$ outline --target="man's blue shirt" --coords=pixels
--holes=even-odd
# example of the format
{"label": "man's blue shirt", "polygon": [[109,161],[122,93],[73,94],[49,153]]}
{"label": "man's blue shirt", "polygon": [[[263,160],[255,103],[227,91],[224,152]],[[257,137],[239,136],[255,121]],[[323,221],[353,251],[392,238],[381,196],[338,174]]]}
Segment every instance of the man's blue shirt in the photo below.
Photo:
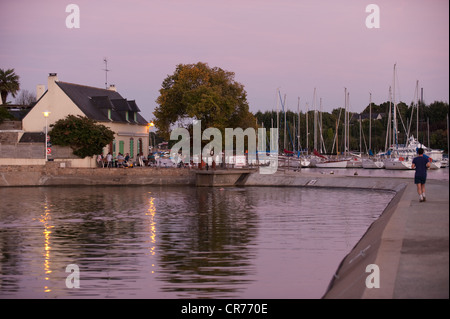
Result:
{"label": "man's blue shirt", "polygon": [[427,166],[426,166],[429,161],[428,159],[422,156],[419,156],[414,158],[412,163],[415,165],[415,176],[424,177],[428,176],[427,175]]}

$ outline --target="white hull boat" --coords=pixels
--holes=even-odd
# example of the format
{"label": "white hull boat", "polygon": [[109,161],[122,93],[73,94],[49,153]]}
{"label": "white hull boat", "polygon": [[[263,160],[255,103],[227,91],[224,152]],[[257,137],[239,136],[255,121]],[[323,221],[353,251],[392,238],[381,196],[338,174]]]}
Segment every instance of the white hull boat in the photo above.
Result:
{"label": "white hull boat", "polygon": [[314,165],[318,168],[347,168],[347,160],[329,160],[331,161],[326,161],[318,162]]}
{"label": "white hull boat", "polygon": [[362,167],[366,169],[382,169],[385,167],[384,162],[378,159],[363,159],[362,162]]}
{"label": "white hull boat", "polygon": [[347,161],[347,168],[362,168],[362,160],[358,158],[353,158]]}
{"label": "white hull boat", "polygon": [[411,169],[412,163],[412,161],[410,160],[404,160],[404,159],[400,157],[401,158],[393,158],[387,159],[384,161],[385,169],[396,170],[407,170]]}
{"label": "white hull boat", "polygon": [[431,164],[429,168],[430,169],[438,169],[442,167],[441,162],[442,161],[433,161],[429,164]]}

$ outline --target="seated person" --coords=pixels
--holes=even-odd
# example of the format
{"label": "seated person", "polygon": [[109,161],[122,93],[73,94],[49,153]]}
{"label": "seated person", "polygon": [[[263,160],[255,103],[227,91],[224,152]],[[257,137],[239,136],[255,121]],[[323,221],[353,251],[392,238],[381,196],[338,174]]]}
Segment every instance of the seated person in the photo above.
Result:
{"label": "seated person", "polygon": [[124,157],[120,152],[117,157],[118,168],[119,167],[124,167],[125,163],[125,159]]}

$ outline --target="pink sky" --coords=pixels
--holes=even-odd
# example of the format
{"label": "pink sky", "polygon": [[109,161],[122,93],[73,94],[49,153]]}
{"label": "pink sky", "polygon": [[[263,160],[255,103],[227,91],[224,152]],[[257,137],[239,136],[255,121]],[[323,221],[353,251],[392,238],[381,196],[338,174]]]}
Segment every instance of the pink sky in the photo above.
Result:
{"label": "pink sky", "polygon": [[[0,2],[0,69],[14,68],[21,79],[21,88],[34,92],[37,84],[46,84],[48,73],[57,72],[59,80],[104,88],[105,78],[103,58],[108,57],[108,83],[115,84],[122,96],[128,99],[135,99],[145,118],[151,121],[162,81],[168,74],[172,74],[177,64],[204,62],[236,73],[235,79],[246,87],[251,112],[275,109],[277,88],[286,96],[288,109],[296,110],[299,96],[301,110],[305,110],[307,102],[312,107],[313,92],[316,87],[318,100],[322,98],[324,112],[344,105],[344,86],[350,93],[350,111],[360,112],[368,105],[370,91],[374,103],[378,104],[388,100],[389,89],[393,78],[393,64],[397,63],[396,99],[409,103],[414,99],[416,80],[423,89],[425,102],[430,103],[436,100],[449,101],[449,0],[343,0],[223,1],[208,0],[122,1],[52,0],[32,1],[17,0]],[[73,3],[80,7],[80,29],[66,28],[66,6]],[[380,29],[366,28],[366,6],[373,3],[380,7]]]}

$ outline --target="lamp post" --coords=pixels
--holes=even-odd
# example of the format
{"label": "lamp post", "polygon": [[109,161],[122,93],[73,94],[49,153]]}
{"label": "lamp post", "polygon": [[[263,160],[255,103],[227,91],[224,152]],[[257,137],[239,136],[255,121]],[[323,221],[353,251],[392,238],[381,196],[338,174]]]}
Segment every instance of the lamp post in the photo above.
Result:
{"label": "lamp post", "polygon": [[48,159],[47,147],[48,141],[48,118],[51,112],[47,111],[44,111],[43,114],[45,118],[46,123],[45,124],[45,140],[44,144],[45,148],[45,160],[47,163]]}
{"label": "lamp post", "polygon": [[149,137],[152,148],[152,151],[154,146],[155,146],[152,140],[152,133],[151,135],[152,131],[154,134],[153,129],[155,125],[153,121],[152,121],[148,124],[149,130]]}

